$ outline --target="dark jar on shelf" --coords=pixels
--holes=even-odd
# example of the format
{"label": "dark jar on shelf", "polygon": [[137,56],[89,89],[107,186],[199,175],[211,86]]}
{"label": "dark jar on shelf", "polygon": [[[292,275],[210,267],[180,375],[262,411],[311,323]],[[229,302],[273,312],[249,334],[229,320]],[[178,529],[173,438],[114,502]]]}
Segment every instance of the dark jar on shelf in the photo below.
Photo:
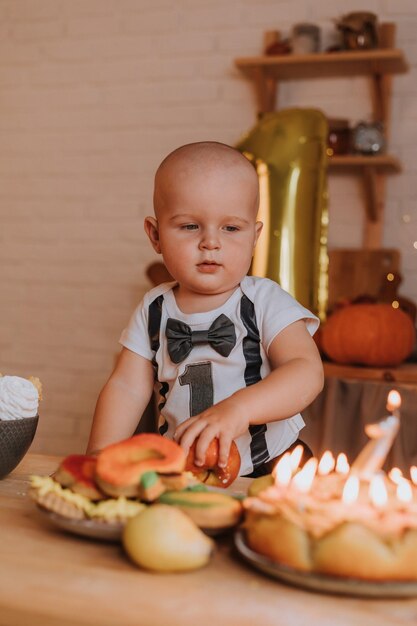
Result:
{"label": "dark jar on shelf", "polygon": [[327,146],[328,144],[327,152],[329,156],[347,154],[351,151],[351,133],[348,120],[344,119],[336,119],[332,118],[328,120],[329,129]]}

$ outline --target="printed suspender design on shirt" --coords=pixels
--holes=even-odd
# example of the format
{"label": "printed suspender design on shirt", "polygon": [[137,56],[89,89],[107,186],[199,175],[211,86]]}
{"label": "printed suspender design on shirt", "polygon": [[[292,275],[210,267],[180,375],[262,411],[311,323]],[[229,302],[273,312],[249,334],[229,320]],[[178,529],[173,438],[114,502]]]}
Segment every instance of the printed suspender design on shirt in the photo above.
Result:
{"label": "printed suspender design on shirt", "polygon": [[[256,319],[256,315],[254,305],[245,294],[241,297],[240,312],[241,319],[247,331],[247,336],[243,338],[243,352],[246,364],[244,376],[246,387],[261,381],[261,373],[262,359],[260,349],[260,335]],[[254,469],[269,459],[269,454],[265,435],[267,428],[265,424],[250,425],[249,430],[251,437],[250,449],[251,451],[251,458]]]}
{"label": "printed suspender design on shirt", "polygon": [[[153,352],[152,364],[154,369],[154,379],[159,382],[158,377],[158,364],[156,360],[156,354],[160,346],[160,331],[162,311],[162,305],[164,298],[162,294],[149,305],[148,314],[148,331],[151,349]],[[169,386],[165,381],[159,385],[161,385],[159,392],[162,398],[162,402],[158,405],[158,409],[160,412],[166,402],[166,397],[169,390]],[[159,432],[162,436],[168,429],[168,425],[166,421],[159,427]]]}

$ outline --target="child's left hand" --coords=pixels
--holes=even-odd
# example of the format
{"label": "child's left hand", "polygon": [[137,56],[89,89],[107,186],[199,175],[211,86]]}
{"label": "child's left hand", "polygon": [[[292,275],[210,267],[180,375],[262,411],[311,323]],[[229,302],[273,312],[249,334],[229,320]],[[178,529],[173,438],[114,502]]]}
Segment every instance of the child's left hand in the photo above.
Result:
{"label": "child's left hand", "polygon": [[174,438],[181,446],[187,454],[194,441],[198,438],[195,453],[195,465],[203,465],[207,449],[213,439],[219,438],[219,467],[225,467],[228,460],[231,442],[249,429],[249,419],[245,414],[240,403],[234,400],[233,396],[222,401],[199,414],[188,419],[179,426],[174,434]]}

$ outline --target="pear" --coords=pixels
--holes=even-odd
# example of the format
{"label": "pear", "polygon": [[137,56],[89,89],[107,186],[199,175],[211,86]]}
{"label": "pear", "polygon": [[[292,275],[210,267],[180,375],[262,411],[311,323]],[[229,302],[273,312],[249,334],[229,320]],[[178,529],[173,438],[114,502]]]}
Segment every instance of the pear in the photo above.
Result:
{"label": "pear", "polygon": [[172,506],[161,504],[155,504],[147,508],[138,515],[128,520],[123,531],[123,545],[131,560],[138,565],[150,570],[162,572],[171,572],[193,570],[206,565],[210,558],[214,545],[213,541],[203,533],[185,513]]}
{"label": "pear", "polygon": [[267,474],[269,475],[262,476],[255,479],[253,481],[250,485],[248,491],[248,495],[252,497],[256,497],[263,491],[274,484],[274,480],[272,474]]}

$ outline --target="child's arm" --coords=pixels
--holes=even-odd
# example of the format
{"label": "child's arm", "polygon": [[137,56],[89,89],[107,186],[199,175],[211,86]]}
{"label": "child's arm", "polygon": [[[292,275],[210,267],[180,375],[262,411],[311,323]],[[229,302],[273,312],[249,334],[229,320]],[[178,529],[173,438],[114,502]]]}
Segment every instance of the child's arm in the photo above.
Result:
{"label": "child's arm", "polygon": [[88,454],[95,452],[107,445],[131,436],[151,397],[154,383],[154,375],[151,362],[139,355],[123,347],[118,360],[115,369],[99,395],[95,411],[87,449]]}
{"label": "child's arm", "polygon": [[249,426],[288,418],[298,413],[311,403],[323,387],[324,377],[321,359],[315,343],[307,330],[305,322],[301,320],[291,324],[279,333],[271,343],[268,354],[271,370],[269,375],[254,385],[241,389],[228,398],[222,401],[198,415],[187,420],[178,427],[175,436],[186,452],[197,437],[196,456],[196,463],[202,465],[209,442],[218,436],[220,442],[219,465],[226,465],[231,441],[246,432]]}

